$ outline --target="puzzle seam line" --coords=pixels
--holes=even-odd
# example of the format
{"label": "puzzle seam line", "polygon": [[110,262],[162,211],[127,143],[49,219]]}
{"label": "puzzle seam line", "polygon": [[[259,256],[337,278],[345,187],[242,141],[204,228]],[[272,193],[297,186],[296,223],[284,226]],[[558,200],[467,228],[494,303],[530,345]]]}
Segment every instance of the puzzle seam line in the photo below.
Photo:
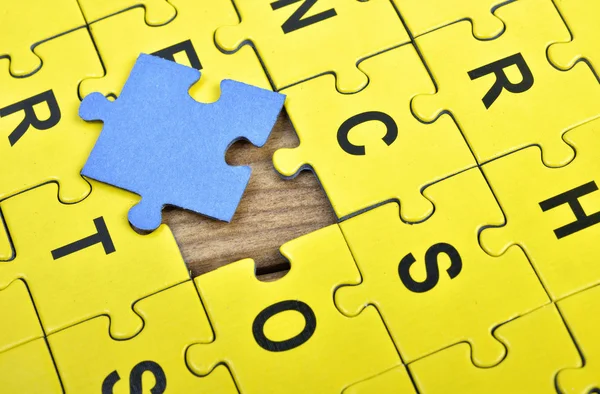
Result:
{"label": "puzzle seam line", "polygon": [[[43,44],[51,40],[56,39],[71,33],[88,27],[84,24],[73,28],[69,30],[44,39],[35,43],[31,45],[29,49],[40,59],[40,66],[33,71],[25,75],[11,75],[11,77],[18,79],[23,79],[32,76],[42,69],[44,64],[43,59],[39,57],[39,56],[35,51],[38,46]],[[6,55],[1,58],[6,58],[11,59],[10,55]],[[10,68],[9,71],[10,74]]]}

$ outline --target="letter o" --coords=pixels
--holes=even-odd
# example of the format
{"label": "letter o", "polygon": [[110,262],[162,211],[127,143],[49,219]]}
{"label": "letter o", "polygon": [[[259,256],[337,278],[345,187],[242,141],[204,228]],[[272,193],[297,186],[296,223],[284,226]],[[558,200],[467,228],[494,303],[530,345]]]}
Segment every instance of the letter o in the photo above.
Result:
{"label": "letter o", "polygon": [[[274,304],[261,311],[256,317],[253,323],[252,329],[255,340],[263,349],[274,352],[280,352],[290,350],[299,346],[306,342],[313,334],[316,328],[316,317],[309,305],[301,301],[295,300],[286,300]],[[266,337],[264,333],[264,326],[267,320],[279,313],[287,310],[293,310],[302,314],[305,320],[305,327],[300,333],[293,337],[282,341],[274,341]]]}

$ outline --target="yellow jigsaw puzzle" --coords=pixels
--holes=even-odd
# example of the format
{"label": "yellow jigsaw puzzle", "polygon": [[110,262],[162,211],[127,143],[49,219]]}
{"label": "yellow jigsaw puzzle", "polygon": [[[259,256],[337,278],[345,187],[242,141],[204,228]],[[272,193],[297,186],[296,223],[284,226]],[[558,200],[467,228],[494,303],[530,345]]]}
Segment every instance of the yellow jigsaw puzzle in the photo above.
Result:
{"label": "yellow jigsaw puzzle", "polygon": [[122,11],[137,7],[145,9],[145,23],[151,26],[159,26],[167,23],[173,19],[177,14],[177,10],[172,6],[168,0],[78,0],[83,14],[89,24],[101,19],[107,17]]}
{"label": "yellow jigsaw puzzle", "polygon": [[[476,165],[475,161],[462,135],[450,116],[445,116],[433,124],[427,125],[416,120],[410,111],[410,101],[416,94],[429,91],[434,93],[434,87],[417,53],[411,43],[363,61],[358,67],[370,77],[369,85],[359,93],[344,96],[336,91],[334,76],[326,75],[281,91],[287,95],[286,109],[301,140],[298,148],[277,150],[273,158],[275,168],[285,176],[292,176],[308,165],[315,171],[338,217],[345,217],[385,201],[400,200],[403,220],[414,222],[423,220],[432,213],[433,207],[420,191],[429,184]],[[404,72],[396,72],[400,63]]]}
{"label": "yellow jigsaw puzzle", "polygon": [[600,321],[598,317],[600,313],[600,285],[592,288],[576,294],[558,302],[557,306],[584,360],[584,364],[576,369],[567,369],[559,372],[557,380],[561,393],[569,394],[588,393],[600,393],[600,339],[597,332]]}
{"label": "yellow jigsaw puzzle", "polygon": [[0,291],[0,309],[3,315],[0,321],[0,379],[3,394],[42,393],[53,394],[63,393],[61,385],[48,348],[44,338],[44,335],[28,290],[24,282],[17,280]]}
{"label": "yellow jigsaw puzzle", "polygon": [[8,71],[8,59],[0,59],[0,64],[3,68],[0,78],[0,133],[0,158],[10,165],[11,170],[0,171],[0,201],[10,196],[46,182],[55,181],[59,183],[59,196],[61,201],[69,203],[80,201],[90,192],[90,186],[79,174],[100,132],[101,125],[87,123],[78,117],[78,85],[83,78],[102,75],[102,67],[87,29],[81,29],[48,41],[37,47],[36,51],[44,60],[44,65],[38,72],[28,78],[13,78]]}
{"label": "yellow jigsaw puzzle", "polygon": [[342,394],[415,394],[417,393],[412,383],[405,366],[401,365],[364,381],[354,384],[343,391]]}
{"label": "yellow jigsaw puzzle", "polygon": [[157,27],[148,26],[144,21],[144,8],[136,8],[89,25],[107,73],[101,78],[86,79],[82,82],[80,90],[82,98],[92,92],[98,91],[106,96],[119,94],[140,52],[154,54],[201,70],[202,78],[189,90],[193,98],[205,102],[214,102],[220,97],[220,82],[224,79],[234,79],[270,90],[270,84],[252,48],[248,47],[243,48],[234,55],[223,54],[214,44],[214,31],[218,26],[235,22],[237,18],[233,5],[228,1],[171,0],[172,4],[177,7],[177,17],[165,26]]}
{"label": "yellow jigsaw puzzle", "polygon": [[549,60],[557,67],[564,70],[571,69],[578,60],[585,60],[590,63],[597,76],[600,69],[595,67],[600,67],[600,51],[597,44],[600,38],[600,25],[598,22],[598,16],[600,13],[600,2],[592,0],[554,0],[555,4],[566,22],[571,34],[571,41],[555,43],[549,47],[548,56]]}
{"label": "yellow jigsaw puzzle", "polygon": [[229,367],[241,393],[339,393],[348,386],[394,367],[400,363],[399,357],[380,317],[374,308],[368,308],[356,318],[347,318],[336,309],[332,298],[336,287],[342,284],[358,283],[360,276],[338,226],[332,225],[286,243],[281,248],[281,253],[291,261],[291,269],[284,277],[273,282],[260,282],[254,275],[254,263],[251,259],[242,260],[197,277],[195,281],[215,333],[215,342],[192,345],[187,354],[188,364],[195,373],[205,375],[221,362]]}
{"label": "yellow jigsaw puzzle", "polygon": [[[21,0],[6,0],[0,7],[0,332],[0,392],[11,394],[149,393],[260,394],[539,394],[600,394],[600,340],[597,333],[600,309],[600,120],[600,53],[595,43],[600,36],[600,0]],[[198,69],[203,76],[181,95],[205,103],[220,101],[222,80],[233,80],[286,94],[285,107],[300,141],[296,148],[280,133],[272,164],[286,178],[312,168],[326,194],[339,222],[285,243],[280,250],[291,270],[280,273],[281,262],[270,262],[264,272],[249,258],[225,266],[187,254],[192,271],[212,269],[193,280],[170,229],[165,225],[146,235],[136,231],[128,221],[128,211],[143,197],[80,175],[103,125],[83,121],[77,113],[82,99],[94,92],[116,100],[141,52]],[[189,227],[178,219],[172,222],[189,246]],[[306,228],[311,220],[308,216],[290,227]],[[117,155],[104,165],[128,158]]]}
{"label": "yellow jigsaw puzzle", "polygon": [[410,38],[403,26],[390,0],[352,1],[342,0],[308,0],[304,1],[292,0],[260,1],[250,0],[234,0],[236,8],[240,15],[239,25],[221,27],[217,30],[215,38],[217,44],[226,51],[233,52],[250,41],[256,49],[277,90],[325,73],[335,73],[339,92],[349,93],[356,92],[365,87],[369,79],[356,67],[360,60],[396,46],[409,42]]}
{"label": "yellow jigsaw puzzle", "polygon": [[129,338],[142,328],[143,321],[130,309],[133,303],[143,297],[189,279],[189,274],[170,231],[165,225],[149,235],[139,235],[130,226],[127,220],[127,210],[140,200],[138,196],[91,180],[93,191],[84,201],[77,204],[62,204],[56,199],[57,189],[55,184],[44,185],[13,197],[0,203],[16,253],[16,259],[0,264],[0,288],[18,278],[22,279],[27,283],[46,333],[52,333],[98,315],[105,314],[111,317],[110,334],[115,338]]}
{"label": "yellow jigsaw puzzle", "polygon": [[495,37],[502,33],[504,26],[503,22],[491,13],[497,8],[506,3],[507,0],[419,0],[393,0],[397,6],[409,30],[415,38],[431,31],[461,20],[469,19],[473,25],[473,36],[480,39],[490,39]]}
{"label": "yellow jigsaw puzzle", "polygon": [[[23,77],[33,73],[41,67],[44,59],[43,55],[37,51],[36,46],[42,42],[85,25],[85,21],[80,11],[77,0],[28,0],[12,1],[2,1],[2,10],[0,14],[0,36],[2,40],[0,46],[0,59],[6,57],[10,62],[10,74],[17,77]],[[2,82],[2,94],[12,91]]]}
{"label": "yellow jigsaw puzzle", "polygon": [[192,375],[185,362],[185,354],[188,346],[196,342],[213,340],[212,331],[193,282],[189,281],[142,299],[134,304],[133,309],[144,321],[144,329],[132,339],[116,341],[109,336],[110,319],[104,316],[87,321],[51,335],[48,339],[66,391],[73,393],[147,393],[179,393],[234,394],[237,390],[226,367],[221,365],[204,378]]}
{"label": "yellow jigsaw puzzle", "polygon": [[560,138],[567,130],[600,116],[600,86],[591,70],[584,65],[578,65],[568,72],[559,71],[549,63],[545,52],[552,41],[569,41],[569,33],[551,0],[519,0],[498,8],[494,14],[507,24],[504,33],[494,40],[479,41],[472,36],[470,23],[466,20],[418,37],[416,42],[438,86],[437,94],[417,96],[412,103],[413,112],[424,122],[432,122],[442,113],[449,110],[453,114],[480,164],[534,143],[542,147],[544,164],[553,167],[564,165],[574,157],[574,151]]}
{"label": "yellow jigsaw puzzle", "polygon": [[515,247],[500,258],[493,258],[480,248],[477,237],[481,228],[489,222],[502,223],[502,214],[479,169],[472,169],[428,187],[423,194],[435,204],[435,213],[423,223],[411,225],[400,222],[397,203],[387,204],[342,222],[340,226],[355,259],[362,277],[362,283],[357,286],[340,287],[335,294],[335,301],[342,312],[349,316],[359,316],[365,305],[376,305],[404,361],[408,363],[461,341],[469,342],[473,348],[473,362],[480,366],[490,366],[499,362],[505,355],[505,347],[492,336],[493,329],[500,324],[548,303],[549,299],[524,254]]}
{"label": "yellow jigsaw puzzle", "polygon": [[547,394],[556,393],[555,376],[558,371],[567,367],[576,366],[579,358],[576,349],[562,320],[554,305],[548,305],[499,327],[493,334],[508,347],[506,359],[492,368],[478,368],[470,363],[470,350],[468,344],[459,344],[409,365],[409,369],[420,392],[430,394],[446,394],[450,393],[475,394],[485,393],[490,394]]}
{"label": "yellow jigsaw puzzle", "polygon": [[540,279],[554,301],[600,283],[600,247],[597,241],[600,236],[600,195],[598,189],[600,161],[597,150],[600,145],[600,119],[577,128],[565,134],[565,140],[576,148],[577,154],[573,162],[562,168],[548,168],[543,165],[539,148],[531,147],[484,165],[483,170],[506,216],[506,226],[486,229],[481,234],[481,246],[492,255],[501,255],[510,245],[518,244],[528,255]]}

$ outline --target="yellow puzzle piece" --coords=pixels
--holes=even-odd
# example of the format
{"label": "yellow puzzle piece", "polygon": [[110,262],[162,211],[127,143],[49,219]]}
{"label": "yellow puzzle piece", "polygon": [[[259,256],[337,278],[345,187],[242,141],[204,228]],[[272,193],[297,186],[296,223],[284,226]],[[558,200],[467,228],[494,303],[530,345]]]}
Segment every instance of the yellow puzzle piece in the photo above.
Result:
{"label": "yellow puzzle piece", "polygon": [[172,20],[177,15],[177,10],[172,6],[168,0],[104,0],[100,1],[96,0],[78,0],[82,11],[88,23],[91,23],[124,10],[136,7],[143,7],[145,10],[145,22],[151,26],[157,26],[165,24]]}
{"label": "yellow puzzle piece", "polygon": [[220,82],[224,79],[233,79],[264,88],[271,89],[270,84],[258,59],[252,48],[247,47],[232,56],[223,53],[214,45],[214,31],[219,26],[235,22],[237,18],[233,5],[228,1],[171,0],[171,2],[177,9],[177,17],[165,26],[153,27],[144,24],[144,8],[136,8],[91,24],[91,31],[106,69],[106,74],[103,78],[89,79],[82,81],[80,90],[82,97],[97,90],[105,95],[118,95],[128,76],[140,52],[154,54],[201,70],[201,79],[190,89],[190,93],[195,99],[205,102],[214,102],[220,97]]}
{"label": "yellow puzzle piece", "polygon": [[23,281],[17,280],[0,291],[0,309],[2,313],[2,319],[0,319],[0,375],[1,393],[6,394],[39,393],[57,394],[63,392],[47,346],[43,336],[43,332],[27,287]]}
{"label": "yellow puzzle piece", "polygon": [[254,262],[250,259],[242,260],[196,278],[196,283],[215,333],[215,342],[192,345],[187,354],[188,364],[195,373],[204,375],[219,363],[224,363],[229,367],[240,391],[245,394],[262,393],[338,393],[351,384],[368,378],[398,365],[401,360],[375,308],[368,308],[356,318],[347,318],[338,311],[333,302],[333,294],[338,285],[359,282],[360,276],[338,226],[332,225],[283,244],[281,253],[291,260],[291,270],[282,278],[273,282],[260,282],[254,275]]}
{"label": "yellow puzzle piece", "polygon": [[38,393],[51,394],[62,394],[63,392],[52,358],[44,338],[39,338],[2,353],[0,353],[0,381],[2,385],[2,394],[8,394]]}
{"label": "yellow puzzle piece", "polygon": [[28,290],[24,282],[20,280],[16,280],[0,291],[0,306],[3,316],[0,320],[0,352],[2,352],[26,342],[40,338],[44,335]]}
{"label": "yellow puzzle piece", "polygon": [[477,41],[472,35],[469,21],[460,22],[419,37],[416,41],[438,85],[438,92],[434,95],[418,95],[412,102],[413,111],[420,119],[427,122],[434,121],[445,109],[452,112],[479,162],[483,163],[528,145],[536,144],[542,147],[544,164],[554,167],[564,165],[573,158],[574,152],[561,138],[565,131],[599,116],[600,86],[589,68],[584,65],[577,66],[568,72],[559,71],[550,64],[546,56],[546,50],[550,43],[569,39],[569,33],[556,9],[550,0],[519,0],[498,8],[494,14],[506,23],[506,30],[500,37],[489,41]]}
{"label": "yellow puzzle piece", "polygon": [[435,204],[435,213],[423,223],[411,225],[403,223],[398,216],[398,205],[394,203],[387,204],[352,218],[340,224],[362,276],[362,283],[357,286],[342,287],[336,292],[335,300],[342,313],[351,316],[358,314],[365,305],[376,305],[404,361],[408,363],[461,341],[470,342],[473,347],[473,362],[480,366],[490,366],[500,362],[506,350],[492,335],[492,330],[500,324],[549,302],[546,294],[527,259],[520,249],[513,248],[500,258],[493,258],[480,248],[477,237],[481,228],[491,222],[502,223],[502,214],[479,169],[472,169],[426,188],[424,194]]}
{"label": "yellow puzzle piece", "polygon": [[397,6],[410,32],[416,37],[436,29],[464,19],[470,19],[473,25],[473,34],[476,38],[485,39],[490,39],[495,37],[503,31],[504,25],[502,21],[493,15],[493,10],[507,1],[504,0],[417,0],[393,0]]}
{"label": "yellow puzzle piece", "polygon": [[0,59],[0,64],[3,69],[0,78],[0,155],[4,163],[10,163],[10,170],[0,171],[0,200],[46,182],[56,181],[60,184],[59,195],[61,201],[70,203],[82,200],[90,191],[90,186],[79,174],[100,132],[101,124],[87,123],[78,117],[79,100],[77,90],[82,78],[102,75],[102,67],[87,29],[80,29],[46,42],[36,48],[36,52],[44,59],[44,66],[32,76],[25,78],[13,78],[8,74],[8,59]]}
{"label": "yellow puzzle piece", "polygon": [[555,66],[564,70],[570,69],[579,60],[584,59],[589,61],[597,74],[600,70],[600,51],[597,44],[600,38],[600,26],[598,23],[598,16],[600,13],[600,3],[596,1],[582,0],[555,0],[554,2],[565,20],[571,33],[571,41],[567,42],[561,42],[551,45],[548,52],[548,58]]}
{"label": "yellow puzzle piece", "polygon": [[326,73],[336,74],[337,90],[346,93],[355,92],[363,88],[369,79],[356,67],[360,60],[388,49],[410,41],[409,37],[402,24],[390,0],[352,1],[342,0],[301,1],[295,0],[258,1],[252,0],[234,0],[241,19],[239,25],[222,27],[217,30],[215,38],[218,45],[226,51],[234,51],[251,41],[263,61],[276,89],[281,89],[295,83]]}
{"label": "yellow puzzle piece", "polygon": [[219,366],[205,378],[193,375],[187,367],[185,360],[186,349],[190,344],[201,341],[211,341],[214,336],[193,282],[189,281],[143,299],[134,304],[133,309],[144,319],[144,328],[138,335],[126,341],[115,341],[109,335],[110,320],[104,316],[87,321],[51,335],[48,338],[66,393],[164,393],[189,393],[218,394],[237,393],[233,380],[225,366]]}
{"label": "yellow puzzle piece", "polygon": [[600,244],[600,193],[597,189],[600,182],[600,158],[597,152],[600,142],[600,119],[581,126],[567,133],[564,138],[575,147],[577,154],[573,162],[562,168],[548,168],[541,163],[539,147],[531,147],[484,165],[483,170],[506,216],[506,226],[486,229],[481,234],[480,242],[484,249],[494,255],[500,255],[509,245],[519,244],[529,257],[540,279],[554,301],[600,283]]}
{"label": "yellow puzzle piece", "polygon": [[571,394],[600,392],[600,339],[597,332],[599,323],[600,303],[600,285],[596,287],[583,291],[558,302],[558,308],[585,361],[585,365],[580,365],[581,369],[567,369],[559,372],[557,381],[562,393]]}
{"label": "yellow puzzle piece", "polygon": [[[286,109],[299,136],[301,146],[291,149],[279,149],[273,157],[275,168],[285,176],[292,176],[306,166],[313,167],[338,217],[343,217],[388,200],[399,200],[402,207],[401,213],[404,220],[413,222],[425,219],[433,210],[431,203],[422,196],[421,191],[425,186],[476,164],[462,135],[450,116],[445,116],[436,123],[427,125],[416,120],[410,111],[410,99],[420,92],[436,91],[413,45],[408,44],[363,61],[359,68],[371,77],[368,86],[357,94],[344,95],[337,92],[333,75],[327,75],[307,81],[284,90],[287,95]],[[402,72],[398,72],[398,65],[402,65]]]}
{"label": "yellow puzzle piece", "polygon": [[401,365],[376,376],[355,384],[349,387],[342,392],[342,394],[416,394],[416,391],[411,381],[405,366]]}
{"label": "yellow puzzle piece", "polygon": [[491,394],[556,394],[555,379],[556,373],[563,368],[577,365],[578,357],[577,351],[554,305],[548,305],[499,327],[493,334],[507,346],[507,356],[501,363],[492,368],[478,368],[471,363],[468,344],[460,344],[441,351],[409,365],[409,369],[420,392],[430,394],[467,393],[478,394],[484,393]]}
{"label": "yellow puzzle piece", "polygon": [[[2,1],[2,12],[0,12],[0,36],[2,40],[0,46],[0,58],[10,58],[10,75],[21,77],[34,73],[42,66],[42,60],[46,63],[43,54],[37,50],[36,45],[55,36],[65,33],[85,25],[85,21],[80,11],[77,0],[27,0],[13,1]],[[81,54],[75,51],[67,55],[67,60],[73,60]],[[10,91],[2,80],[2,94]]]}
{"label": "yellow puzzle piece", "polygon": [[105,314],[111,317],[110,335],[118,339],[131,337],[142,328],[142,321],[131,309],[132,304],[139,299],[189,279],[189,275],[170,230],[165,225],[149,235],[139,235],[130,226],[127,220],[127,210],[140,200],[138,196],[91,180],[93,191],[85,200],[77,204],[63,205],[56,199],[57,189],[55,184],[44,185],[13,197],[0,203],[15,248],[16,258],[12,261],[0,264],[0,288],[18,277],[26,281],[43,325],[47,334],[54,332],[98,315]]}

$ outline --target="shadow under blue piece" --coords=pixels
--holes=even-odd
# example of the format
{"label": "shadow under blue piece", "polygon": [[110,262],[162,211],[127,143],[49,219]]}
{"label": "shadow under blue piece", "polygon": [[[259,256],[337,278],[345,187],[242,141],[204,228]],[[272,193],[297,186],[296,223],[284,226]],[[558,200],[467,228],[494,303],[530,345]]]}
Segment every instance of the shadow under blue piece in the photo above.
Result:
{"label": "shadow under blue piece", "polygon": [[161,212],[164,205],[171,205],[190,210],[219,220],[230,221],[234,214],[249,180],[251,169],[246,166],[228,166],[225,161],[225,152],[234,141],[244,138],[259,147],[265,144],[285,100],[284,95],[230,80],[221,81],[221,98],[215,103],[206,104],[195,101],[188,93],[189,87],[199,80],[201,74],[198,70],[150,55],[141,54],[138,59],[118,99],[112,103],[99,93],[94,93],[84,98],[79,109],[79,116],[87,121],[104,120],[104,127],[81,173],[90,178],[128,190],[141,195],[141,201],[129,210],[129,223],[142,230],[151,231],[161,225]]}

